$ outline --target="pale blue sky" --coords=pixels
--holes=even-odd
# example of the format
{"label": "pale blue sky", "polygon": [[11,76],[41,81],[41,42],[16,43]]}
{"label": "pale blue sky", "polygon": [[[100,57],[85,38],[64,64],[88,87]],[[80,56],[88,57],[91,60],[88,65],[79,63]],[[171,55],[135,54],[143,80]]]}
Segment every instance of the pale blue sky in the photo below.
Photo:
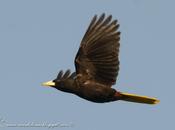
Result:
{"label": "pale blue sky", "polygon": [[[175,2],[171,0],[107,0],[109,1],[91,0],[86,1],[78,0],[13,0],[0,0],[0,103],[0,117],[7,123],[23,123],[28,122],[41,123],[45,122],[52,123],[60,122],[66,124],[72,123],[75,126],[64,128],[56,128],[54,129],[87,130],[112,130],[116,129],[128,130],[157,130],[174,129],[175,113],[175,103],[174,99],[175,85],[175,62],[174,58],[175,54],[175,21],[174,8]],[[120,25],[121,37],[120,60],[120,71],[117,84],[113,87],[121,91],[146,95],[156,97],[160,99],[160,104],[154,106],[124,102],[120,101],[103,104],[98,104],[87,101],[71,94],[64,93],[52,88],[41,87],[41,82],[54,79],[60,69],[70,69],[74,72],[74,66],[73,61],[81,40],[92,17],[96,14],[100,14],[104,12],[107,14],[112,14],[114,18],[119,20]],[[46,128],[24,128],[27,129],[48,129]],[[20,129],[14,128],[4,127],[4,129]]]}

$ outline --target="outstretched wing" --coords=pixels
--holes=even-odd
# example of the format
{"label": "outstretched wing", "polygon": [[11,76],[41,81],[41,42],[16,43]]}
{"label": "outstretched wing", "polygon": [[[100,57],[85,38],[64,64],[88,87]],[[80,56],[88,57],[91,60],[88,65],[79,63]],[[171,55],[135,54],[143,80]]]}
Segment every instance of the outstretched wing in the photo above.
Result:
{"label": "outstretched wing", "polygon": [[79,74],[86,75],[89,80],[89,78],[93,80],[94,80],[99,83],[110,86],[115,84],[119,69],[119,58],[118,60],[119,48],[120,32],[116,30],[119,28],[119,24],[117,24],[117,20],[112,20],[112,16],[110,14],[106,19],[104,12],[98,19],[96,14],[95,16],[94,16],[83,38],[79,49],[75,59],[76,74]]}

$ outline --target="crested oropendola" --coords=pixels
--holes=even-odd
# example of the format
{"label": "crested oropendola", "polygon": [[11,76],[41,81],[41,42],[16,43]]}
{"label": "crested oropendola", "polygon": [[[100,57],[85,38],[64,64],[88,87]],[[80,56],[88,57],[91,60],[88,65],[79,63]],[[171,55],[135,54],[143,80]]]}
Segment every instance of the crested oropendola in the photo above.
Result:
{"label": "crested oropendola", "polygon": [[76,71],[71,74],[70,70],[68,70],[63,74],[62,70],[59,72],[57,78],[51,81],[43,83],[44,86],[50,86],[55,88],[64,92],[72,93],[77,95],[80,97],[93,102],[101,103],[113,101],[121,100],[139,103],[154,104],[158,103],[160,101],[155,98],[120,92],[111,87],[111,86],[115,84],[119,69],[119,60],[118,56],[119,54],[119,50],[120,42],[119,44],[120,36],[120,32],[118,31],[119,25],[117,20],[112,20],[112,15],[105,17],[104,13],[98,18],[96,14],[92,20],[81,42],[80,47],[76,55],[75,60],[75,65]]}

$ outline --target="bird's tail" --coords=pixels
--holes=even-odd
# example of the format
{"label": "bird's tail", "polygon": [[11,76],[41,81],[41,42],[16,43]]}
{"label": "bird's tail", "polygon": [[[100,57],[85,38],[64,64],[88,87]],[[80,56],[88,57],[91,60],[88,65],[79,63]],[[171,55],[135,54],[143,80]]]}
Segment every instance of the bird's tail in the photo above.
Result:
{"label": "bird's tail", "polygon": [[145,96],[138,95],[134,94],[124,93],[120,92],[121,100],[132,102],[140,103],[151,104],[156,104],[160,102],[158,99]]}

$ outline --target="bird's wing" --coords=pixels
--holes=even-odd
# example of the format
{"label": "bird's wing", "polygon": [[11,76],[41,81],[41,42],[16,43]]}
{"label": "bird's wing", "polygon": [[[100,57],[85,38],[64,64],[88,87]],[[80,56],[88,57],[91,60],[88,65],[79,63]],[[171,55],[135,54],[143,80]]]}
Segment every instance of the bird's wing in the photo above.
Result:
{"label": "bird's wing", "polygon": [[52,80],[55,81],[59,81],[69,79],[75,79],[76,75],[76,72],[70,73],[72,72],[68,69],[64,74],[63,71],[64,70],[59,71],[58,75],[57,75],[56,79]]}
{"label": "bird's wing", "polygon": [[96,14],[95,16],[94,16],[83,38],[79,49],[76,56],[75,61],[76,73],[78,74],[87,75],[93,80],[94,80],[99,83],[110,86],[115,84],[119,69],[119,61],[118,57],[119,53],[119,48],[120,32],[118,31],[119,25],[116,20],[112,20],[112,16],[110,15],[106,18],[105,19],[105,14],[102,14],[98,19]]}

